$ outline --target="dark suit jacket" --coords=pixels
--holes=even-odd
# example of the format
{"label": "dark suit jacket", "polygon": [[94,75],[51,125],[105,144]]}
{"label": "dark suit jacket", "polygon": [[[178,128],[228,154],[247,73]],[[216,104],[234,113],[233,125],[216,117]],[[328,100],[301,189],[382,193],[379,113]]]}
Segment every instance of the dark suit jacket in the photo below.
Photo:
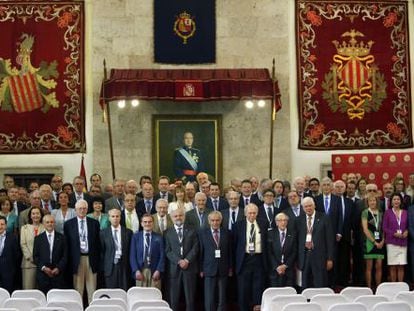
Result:
{"label": "dark suit jacket", "polygon": [[[340,214],[340,234],[342,235],[342,239],[346,241],[346,242],[350,242],[351,238],[352,222],[354,218],[355,206],[354,202],[348,198],[344,197],[345,211],[345,215],[343,215],[343,210],[341,204]],[[339,197],[341,203],[341,197]]]}
{"label": "dark suit jacket", "polygon": [[[142,216],[147,213],[145,203],[145,198],[137,203],[137,213],[140,220]],[[153,197],[152,202],[151,210],[151,214],[155,214],[156,212],[155,205],[156,201],[155,197]]]}
{"label": "dark suit jacket", "polygon": [[[112,273],[115,254],[115,244],[112,233],[112,226],[100,231],[101,257],[101,269],[104,273],[104,276],[109,277]],[[132,235],[132,231],[120,225],[121,231],[121,244],[122,252],[121,263],[126,272],[129,278],[130,274],[130,267],[129,262],[131,239]]]}
{"label": "dark suit jacket", "polygon": [[[77,273],[81,255],[80,248],[80,243],[78,223],[78,218],[76,217],[65,222],[64,227],[64,234],[67,239],[68,246],[68,250],[70,255],[70,266],[73,275]],[[100,250],[100,241],[99,237],[100,229],[100,225],[98,221],[89,217],[85,217],[86,221],[87,221],[89,257],[89,264],[94,274],[99,270]]]}
{"label": "dark suit jacket", "polygon": [[[259,206],[263,203],[262,202],[258,197],[256,193],[256,195],[252,194],[250,197],[249,203],[252,203],[258,206]],[[239,207],[242,208],[244,211],[245,205],[245,203],[243,195],[240,196]]]}
{"label": "dark suit jacket", "polygon": [[[93,211],[93,207],[91,202],[92,200],[92,198],[88,193],[84,192],[83,195],[84,200],[86,200],[88,204],[88,213],[94,212]],[[76,198],[76,193],[74,192],[69,195],[69,207],[74,208],[77,201]]]}
{"label": "dark suit jacket", "polygon": [[[220,197],[217,199],[219,200],[218,205],[218,211],[220,211],[220,212],[228,208],[229,208],[229,206],[228,202],[224,198]],[[210,196],[209,198],[208,196],[206,205],[208,209],[214,210],[213,201],[213,200]]]}
{"label": "dark suit jacket", "polygon": [[[312,236],[312,240],[314,247],[312,251],[312,255],[314,258],[318,258],[321,268],[325,267],[327,260],[334,260],[334,250],[335,238],[331,226],[329,217],[323,213],[316,211],[315,214],[315,219],[313,225]],[[304,215],[299,217],[296,222],[297,226],[298,244],[298,269],[303,270],[305,262],[305,246],[307,231],[307,217],[308,216]]]}
{"label": "dark suit jacket", "polygon": [[[229,221],[231,221],[231,212],[232,212],[230,208],[221,211],[223,218],[221,227],[224,228],[229,229]],[[237,222],[244,219],[244,210],[240,209],[240,206],[239,209],[238,213],[236,217],[236,222]],[[235,225],[234,223],[233,226]]]}
{"label": "dark suit jacket", "polygon": [[[187,225],[184,225],[183,230],[183,239],[182,241],[183,253],[182,257],[180,251],[181,247],[177,233],[174,226],[166,231],[164,235],[165,241],[165,253],[168,260],[167,270],[170,277],[177,277],[180,270],[184,273],[191,273],[195,274],[198,273],[199,247],[199,242],[196,230],[195,230]],[[179,260],[186,259],[189,261],[189,265],[186,270],[182,270],[178,265]]]}
{"label": "dark suit jacket", "polygon": [[187,212],[186,211],[185,220],[185,224],[191,227],[196,230],[200,229],[200,227],[209,227],[208,218],[208,214],[213,211],[205,207],[203,219],[203,224],[204,225],[200,226],[200,222],[196,208],[195,208]]}
{"label": "dark suit jacket", "polygon": [[[144,267],[144,231],[139,231],[132,236],[130,254],[130,259],[131,271],[134,279],[137,271],[142,271]],[[164,272],[165,256],[164,247],[164,243],[163,239],[161,235],[154,232],[151,233],[150,250],[150,269],[153,274],[155,271]]]}
{"label": "dark suit jacket", "polygon": [[34,261],[37,267],[37,275],[36,277],[38,284],[39,282],[40,288],[42,283],[48,283],[50,278],[40,269],[45,266],[51,268],[57,267],[60,272],[58,276],[63,280],[63,275],[67,265],[68,253],[68,249],[66,239],[64,235],[56,231],[54,232],[54,236],[52,252],[52,262],[50,262],[50,247],[47,235],[48,233],[45,231],[39,235],[35,237],[34,241],[33,256]]}
{"label": "dark suit jacket", "polygon": [[[219,234],[219,246],[216,245],[211,228],[204,228],[199,230],[200,254],[200,271],[204,273],[204,276],[210,277],[223,276],[227,276],[231,267],[231,241],[229,232],[226,228],[221,228]],[[215,252],[218,248],[220,251],[220,258],[215,258]]]}
{"label": "dark suit jacket", "polygon": [[[334,235],[339,234],[341,233],[341,229],[340,226],[341,222],[340,218],[341,214],[341,202],[339,197],[335,195],[331,194],[330,201],[330,206],[328,214],[331,223],[331,227],[333,231]],[[315,198],[316,210],[322,213],[325,213],[324,200],[323,193]]]}
{"label": "dark suit jacket", "polygon": [[[232,230],[233,236],[233,242],[234,240],[233,246],[235,262],[234,263],[235,271],[238,275],[242,269],[246,251],[246,232],[247,220],[243,219],[235,224],[233,231]],[[265,271],[267,266],[266,261],[266,255],[267,233],[267,229],[266,225],[257,218],[257,223],[260,229],[261,241],[261,245],[263,265]]]}
{"label": "dark suit jacket", "polygon": [[280,241],[280,233],[278,228],[275,228],[267,233],[268,239],[267,253],[267,257],[269,268],[269,273],[274,276],[276,268],[282,264],[282,255],[284,255],[283,262],[291,271],[293,271],[294,263],[296,262],[297,248],[297,240],[296,233],[292,230],[287,229],[286,234],[285,241],[282,249]]}
{"label": "dark suit jacket", "polygon": [[123,210],[123,204],[120,205],[118,199],[118,197],[114,196],[111,197],[105,200],[105,213],[108,213],[108,211],[114,208],[116,208],[120,210]]}
{"label": "dark suit jacket", "polygon": [[289,217],[288,226],[288,230],[293,231],[291,230],[296,231],[296,222],[299,218],[304,216],[305,214],[305,213],[302,206],[300,206],[299,211],[299,216],[296,216],[291,207],[290,205],[288,208],[283,211]]}
{"label": "dark suit jacket", "polygon": [[262,204],[259,206],[259,210],[258,217],[262,222],[266,224],[267,228],[276,228],[275,217],[278,214],[283,211],[281,209],[277,209],[276,206],[273,205],[272,210],[272,216],[270,220],[270,222],[267,213],[267,208],[265,208],[264,204]]}
{"label": "dark suit jacket", "polygon": [[[53,200],[50,200],[49,203],[49,208],[50,210],[58,208],[57,207],[57,202]],[[41,203],[41,207],[46,210],[46,206],[45,205],[42,200]]]}
{"label": "dark suit jacket", "polygon": [[[281,199],[279,207],[280,210],[283,211],[288,208],[290,207],[288,202],[286,198],[282,197],[281,198]],[[276,203],[275,201],[275,205],[276,207]],[[276,202],[276,199],[275,200]]]}
{"label": "dark suit jacket", "polygon": [[[168,202],[172,202],[174,198],[172,194],[168,192],[167,193]],[[161,198],[160,192],[158,192],[154,197],[155,202],[159,199]]]}
{"label": "dark suit jacket", "polygon": [[0,257],[0,271],[2,282],[1,286],[7,290],[11,294],[14,289],[14,282],[16,270],[20,267],[21,259],[20,245],[18,243],[17,239],[14,234],[10,233],[6,233],[6,237],[5,239],[3,251]]}

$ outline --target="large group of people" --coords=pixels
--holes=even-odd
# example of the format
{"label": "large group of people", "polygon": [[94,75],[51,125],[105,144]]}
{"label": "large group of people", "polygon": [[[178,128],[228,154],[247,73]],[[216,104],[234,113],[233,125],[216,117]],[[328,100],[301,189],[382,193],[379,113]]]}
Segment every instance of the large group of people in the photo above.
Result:
{"label": "large group of people", "polygon": [[103,186],[100,174],[90,176],[90,189],[86,191],[86,180],[81,176],[75,177],[72,183],[64,183],[61,176],[54,176],[49,184],[31,183],[27,189],[15,185],[12,177],[5,175],[0,193],[0,286],[8,290],[37,288],[46,293],[52,288],[75,288],[91,302],[93,292],[99,287],[128,289],[133,286],[155,287],[160,289],[174,311],[184,304],[186,310],[195,310],[198,302],[203,300],[204,310],[226,310],[230,303],[237,303],[239,310],[259,309],[263,292],[266,287],[294,286],[300,290],[311,287],[324,287],[341,288],[350,285],[375,287],[384,281],[409,281],[414,279],[414,174],[410,174],[408,188],[402,177],[397,176],[392,183],[385,183],[381,189],[356,174],[348,174],[345,180],[333,181],[329,178],[296,177],[292,182],[253,177],[242,180],[235,178],[224,188],[204,173],[199,173],[194,181],[171,180],[166,176],[161,176],[154,182],[150,176],[142,176],[139,181],[116,179],[110,184]]}

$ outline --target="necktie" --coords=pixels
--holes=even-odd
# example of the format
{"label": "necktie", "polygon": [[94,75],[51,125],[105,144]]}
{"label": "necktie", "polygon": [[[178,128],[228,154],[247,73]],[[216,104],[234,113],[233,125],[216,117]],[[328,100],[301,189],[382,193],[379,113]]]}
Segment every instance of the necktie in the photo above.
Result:
{"label": "necktie", "polygon": [[117,251],[119,250],[119,243],[117,234],[118,230],[114,230],[113,238],[114,240],[115,247],[115,251],[114,264],[117,264],[119,260],[119,255],[117,255]]}
{"label": "necktie", "polygon": [[165,229],[164,224],[164,218],[160,218],[160,230],[162,233]]}
{"label": "necktie", "polygon": [[287,234],[283,231],[281,234],[280,239],[280,243],[282,248],[283,248],[285,240],[285,234]]}
{"label": "necktie", "polygon": [[269,220],[269,223],[272,223],[273,219],[273,215],[272,206],[268,206],[267,208]]}
{"label": "necktie", "polygon": [[200,213],[199,216],[200,214],[200,227],[203,226],[204,222],[204,213]]}
{"label": "necktie", "polygon": [[127,212],[127,217],[126,226],[128,229],[132,229],[132,225],[131,227],[132,221],[132,214],[131,212]]}
{"label": "necktie", "polygon": [[80,195],[76,195],[77,202],[78,201],[82,199],[82,196]]}
{"label": "necktie", "polygon": [[0,236],[0,257],[2,254],[4,249],[5,239],[6,235],[4,234]]}
{"label": "necktie", "polygon": [[253,249],[249,249],[250,253],[254,253],[255,251],[255,227],[253,223],[251,224],[250,235],[249,242],[253,244]]}
{"label": "necktie", "polygon": [[232,219],[232,226],[236,221],[236,215],[235,211],[232,211],[231,217]]}
{"label": "necktie", "polygon": [[82,240],[85,240],[85,228],[84,224],[85,220],[83,218],[81,221],[81,230]]}
{"label": "necktie", "polygon": [[182,241],[183,237],[182,231],[182,227],[178,227],[177,230],[178,228],[178,233],[177,233],[180,243]]}
{"label": "necktie", "polygon": [[151,234],[147,233],[145,235],[145,240],[144,257],[145,261],[148,265],[149,261],[149,258],[150,254],[149,256],[150,242],[150,235]]}
{"label": "necktie", "polygon": [[324,200],[325,209],[325,213],[328,214],[329,212],[329,197],[327,196],[325,196],[325,202]]}
{"label": "necktie", "polygon": [[216,210],[217,212],[218,208],[218,201],[216,198],[214,201],[213,199],[213,204],[214,210]]}
{"label": "necktie", "polygon": [[295,216],[298,217],[300,213],[299,208],[300,207],[296,207],[295,210]]}
{"label": "necktie", "polygon": [[123,209],[123,200],[124,199],[120,198],[118,200],[119,207],[122,209]]}
{"label": "necktie", "polygon": [[44,203],[44,207],[47,211],[51,211],[49,209],[49,203],[47,202]]}
{"label": "necktie", "polygon": [[247,197],[245,200],[245,205],[246,207],[249,203],[249,199]]}
{"label": "necktie", "polygon": [[280,198],[276,198],[275,202],[276,204],[276,208],[279,209],[280,205],[281,198],[279,197]]}
{"label": "necktie", "polygon": [[217,229],[215,229],[213,233],[213,237],[216,244],[217,248],[219,247],[219,234]]}
{"label": "necktie", "polygon": [[147,213],[151,213],[151,202],[148,200],[145,201],[146,211]]}
{"label": "necktie", "polygon": [[49,233],[48,236],[48,240],[50,248],[50,261],[52,264],[52,257],[53,247],[52,238],[52,234]]}
{"label": "necktie", "polygon": [[[310,216],[308,216],[307,225],[307,234],[312,234],[312,217]],[[306,241],[305,244],[306,249],[312,249],[313,247],[311,239],[310,241]]]}

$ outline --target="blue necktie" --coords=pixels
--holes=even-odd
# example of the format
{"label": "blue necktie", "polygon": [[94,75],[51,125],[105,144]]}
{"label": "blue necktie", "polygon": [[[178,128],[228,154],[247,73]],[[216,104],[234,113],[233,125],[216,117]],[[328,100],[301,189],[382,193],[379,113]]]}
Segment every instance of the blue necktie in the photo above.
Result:
{"label": "blue necktie", "polygon": [[328,214],[329,212],[329,197],[327,196],[325,196],[325,204],[324,202],[325,208],[325,213]]}

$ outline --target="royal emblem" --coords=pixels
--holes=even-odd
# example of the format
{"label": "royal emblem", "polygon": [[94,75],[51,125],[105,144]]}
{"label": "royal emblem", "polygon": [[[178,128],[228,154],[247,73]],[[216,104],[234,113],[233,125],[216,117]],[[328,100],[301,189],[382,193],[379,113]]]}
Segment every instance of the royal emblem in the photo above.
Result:
{"label": "royal emblem", "polygon": [[30,59],[34,42],[34,37],[27,34],[22,34],[20,43],[18,43],[16,62],[20,68],[12,67],[11,60],[0,58],[0,107],[2,111],[14,111],[18,113],[29,112],[41,108],[45,114],[51,107],[59,108],[59,102],[56,98],[56,93],[50,91],[56,87],[57,83],[53,78],[58,78],[57,63],[55,60],[49,64],[43,60],[37,68],[33,66]]}
{"label": "royal emblem", "polygon": [[382,103],[386,97],[386,83],[384,79],[384,75],[378,70],[374,56],[370,54],[370,50],[374,42],[370,41],[366,44],[362,41],[358,43],[355,37],[365,37],[361,32],[352,29],[342,34],[342,37],[350,37],[349,43],[343,41],[342,45],[337,41],[332,42],[336,48],[337,52],[333,57],[334,64],[332,64],[331,69],[325,76],[322,85],[323,91],[323,97],[327,102],[332,112],[337,112],[346,113],[349,119],[363,119],[366,113],[378,111]]}
{"label": "royal emblem", "polygon": [[195,89],[194,85],[190,83],[186,83],[183,88],[183,96],[187,97],[191,97],[195,96]]}
{"label": "royal emblem", "polygon": [[175,21],[174,24],[174,31],[179,37],[183,39],[183,44],[187,44],[187,42],[188,38],[192,37],[194,34],[196,30],[196,25],[194,19],[191,15],[184,11],[184,12],[177,16]]}

